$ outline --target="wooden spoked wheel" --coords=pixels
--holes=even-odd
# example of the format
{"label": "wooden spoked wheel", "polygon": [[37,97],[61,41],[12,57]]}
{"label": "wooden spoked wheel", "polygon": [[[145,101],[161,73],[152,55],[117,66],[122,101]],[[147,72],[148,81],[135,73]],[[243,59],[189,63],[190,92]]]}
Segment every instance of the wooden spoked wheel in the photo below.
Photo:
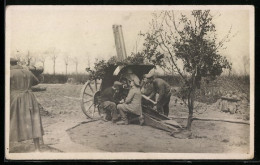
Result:
{"label": "wooden spoked wheel", "polygon": [[99,92],[100,84],[97,80],[92,80],[94,81],[87,81],[84,85],[81,91],[81,108],[83,112],[87,117],[91,119],[95,119],[100,118],[99,104],[100,90]]}

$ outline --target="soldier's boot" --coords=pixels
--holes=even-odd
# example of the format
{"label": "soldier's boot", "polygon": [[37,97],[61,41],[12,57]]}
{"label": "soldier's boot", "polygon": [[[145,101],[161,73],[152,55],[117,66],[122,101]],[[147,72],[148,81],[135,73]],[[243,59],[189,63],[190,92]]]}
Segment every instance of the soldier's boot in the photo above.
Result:
{"label": "soldier's boot", "polygon": [[105,121],[105,122],[109,121],[105,119],[106,117],[106,115],[105,114],[101,114],[101,120]]}
{"label": "soldier's boot", "polygon": [[111,121],[112,119],[111,113],[107,112],[106,115],[105,119],[108,121]]}
{"label": "soldier's boot", "polygon": [[121,121],[117,122],[117,125],[128,125],[129,124],[128,119],[122,119]]}
{"label": "soldier's boot", "polygon": [[118,122],[120,118],[119,117],[115,119],[112,118],[112,123],[117,123]]}

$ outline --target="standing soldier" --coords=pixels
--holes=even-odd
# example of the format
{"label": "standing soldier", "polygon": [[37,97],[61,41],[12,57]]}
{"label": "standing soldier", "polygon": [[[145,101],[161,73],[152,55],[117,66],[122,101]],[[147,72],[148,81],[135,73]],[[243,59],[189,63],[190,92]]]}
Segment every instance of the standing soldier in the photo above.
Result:
{"label": "standing soldier", "polygon": [[40,109],[39,104],[35,96],[31,91],[31,87],[38,84],[39,82],[35,75],[27,69],[23,69],[23,68],[17,65],[17,60],[12,58],[10,60],[11,67],[10,70],[10,136],[10,142],[17,141],[22,141],[32,139],[34,143],[35,147],[35,151],[40,152],[40,146],[39,139],[44,135],[42,124],[40,113]]}
{"label": "standing soldier", "polygon": [[146,75],[146,79],[147,78],[149,82],[153,84],[153,91],[149,96],[150,100],[151,99],[156,95],[157,92],[159,95],[157,101],[157,111],[160,113],[166,115],[164,116],[168,116],[169,112],[169,105],[171,94],[171,88],[169,84],[167,82],[160,78],[154,78],[154,76],[151,72],[150,74]]}
{"label": "standing soldier", "polygon": [[[141,84],[141,93],[146,96],[150,96],[153,92],[154,91],[153,88],[153,83],[148,81],[147,79],[147,75],[146,73],[143,77]],[[151,102],[143,98],[142,101],[143,104],[149,107],[153,108],[154,106],[155,105]],[[155,95],[156,97],[155,93],[150,99],[153,101],[155,101]]]}

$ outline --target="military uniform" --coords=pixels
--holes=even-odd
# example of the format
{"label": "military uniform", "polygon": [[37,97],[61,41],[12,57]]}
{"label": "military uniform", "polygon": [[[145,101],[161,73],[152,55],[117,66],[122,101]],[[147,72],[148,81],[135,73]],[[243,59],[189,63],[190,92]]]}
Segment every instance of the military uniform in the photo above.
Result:
{"label": "military uniform", "polygon": [[[153,92],[153,84],[148,82],[143,82],[141,85],[141,93],[146,96],[150,96]],[[154,104],[147,100],[143,98],[142,99],[142,104],[149,107],[153,107],[154,105]],[[150,99],[154,101],[155,101],[155,93]]]}
{"label": "military uniform", "polygon": [[140,88],[134,87],[132,87],[129,92],[127,97],[126,98],[124,103],[122,104],[118,104],[118,106],[117,107],[122,117],[125,118],[125,114],[120,112],[130,112],[137,115],[141,115],[141,108],[142,110],[141,102],[142,96],[140,90]]}
{"label": "military uniform", "polygon": [[[130,113],[138,116],[142,116],[142,107],[141,102],[142,96],[139,86],[140,88],[140,82],[138,78],[134,78],[133,80],[130,80],[135,84],[130,86],[132,86],[126,98],[124,103],[123,104],[119,104],[117,105],[117,109],[118,109],[121,116],[122,122],[117,124],[128,124],[128,122],[127,113],[131,112]],[[142,125],[142,123],[140,120],[140,124]]]}
{"label": "military uniform", "polygon": [[160,78],[155,78],[152,82],[154,91],[150,96],[150,98],[154,97],[154,96],[157,92],[159,95],[157,101],[157,110],[158,112],[163,114],[167,116],[168,116],[169,112],[169,105],[171,94],[171,88],[169,84],[162,79]]}
{"label": "military uniform", "polygon": [[106,114],[106,120],[117,120],[118,118],[118,113],[116,107],[116,102],[117,104],[119,100],[118,98],[118,94],[116,93],[116,89],[112,88],[114,87],[108,87],[110,88],[106,88],[101,94],[101,105],[100,103],[102,110],[103,108]]}

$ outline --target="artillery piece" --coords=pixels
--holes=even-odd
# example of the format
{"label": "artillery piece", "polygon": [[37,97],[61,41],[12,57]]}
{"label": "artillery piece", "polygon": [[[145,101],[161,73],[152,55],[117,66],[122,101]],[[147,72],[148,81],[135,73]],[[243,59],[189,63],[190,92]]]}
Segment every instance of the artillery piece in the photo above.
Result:
{"label": "artillery piece", "polygon": [[[84,114],[89,118],[95,120],[101,119],[100,98],[100,94],[107,88],[113,85],[114,81],[119,81],[121,82],[129,77],[129,74],[136,76],[141,80],[144,74],[148,73],[156,66],[152,65],[146,65],[136,65],[116,66],[112,66],[107,69],[102,80],[88,80],[84,85],[81,91],[81,108]],[[142,107],[142,114],[144,118],[144,125],[148,125],[160,129],[170,132],[174,132],[178,131],[181,127],[176,121],[172,120],[166,116],[159,113],[151,107],[145,104],[144,100],[153,101],[146,98],[148,97],[143,96]],[[113,26],[116,47],[118,58],[122,60],[126,58],[126,53],[124,44],[123,40],[122,27],[117,25]],[[125,88],[121,91],[127,94],[129,89]],[[131,122],[131,118],[129,121]],[[134,122],[134,118],[132,121]]]}

